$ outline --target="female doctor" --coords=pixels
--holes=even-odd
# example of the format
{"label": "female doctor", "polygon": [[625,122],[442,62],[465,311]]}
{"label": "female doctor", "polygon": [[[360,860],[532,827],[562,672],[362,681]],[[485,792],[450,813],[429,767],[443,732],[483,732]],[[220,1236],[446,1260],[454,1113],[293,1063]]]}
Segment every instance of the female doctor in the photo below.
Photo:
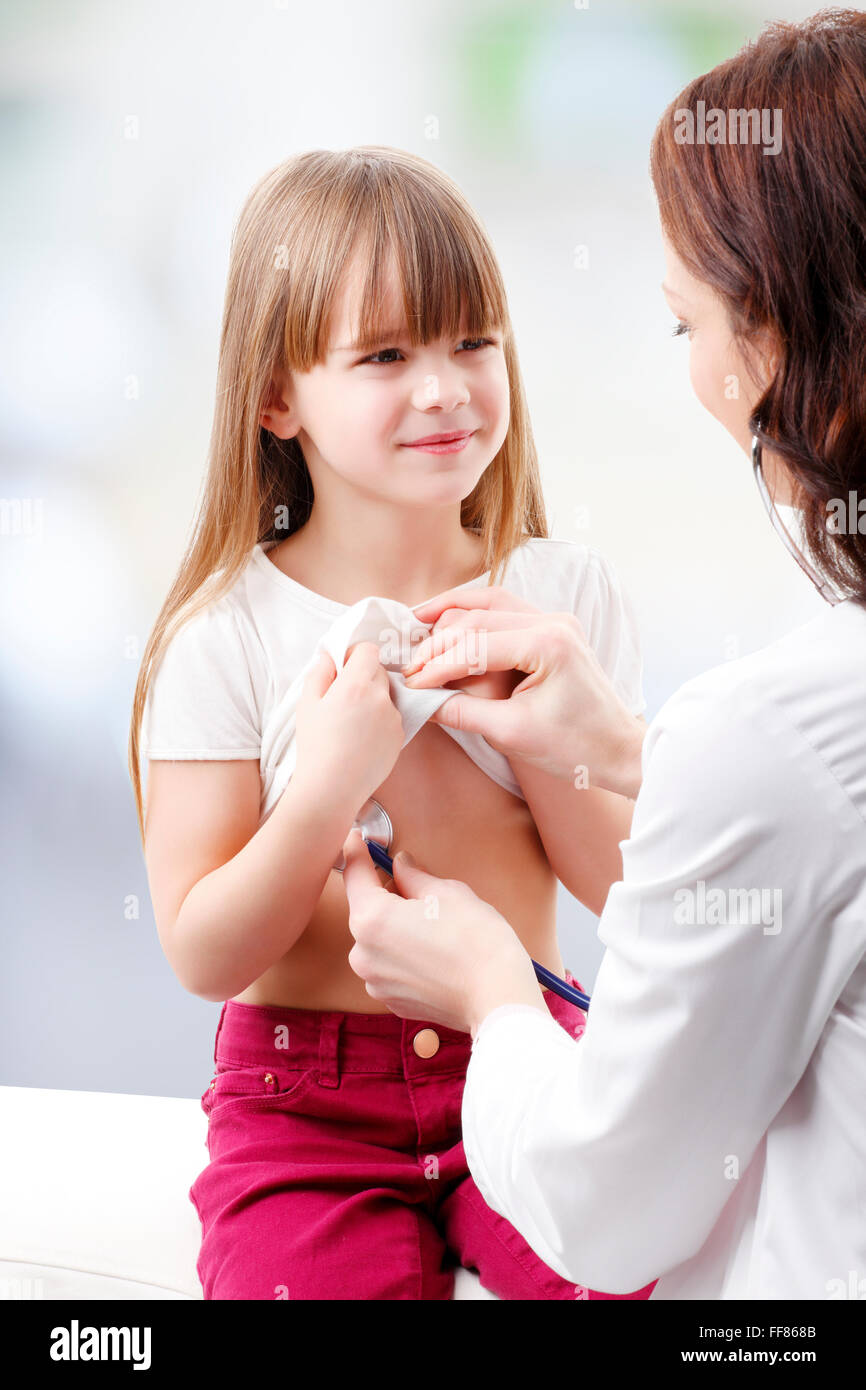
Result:
{"label": "female doctor", "polygon": [[[668,257],[664,294],[691,342],[691,380],[699,400],[753,457],[758,487],[801,509],[807,556],[794,552],[828,601],[821,616],[763,650],[692,679],[665,704],[648,729],[624,707],[573,617],[540,613],[500,588],[457,589],[415,611],[435,629],[418,650],[417,686],[440,686],[478,669],[467,630],[486,631],[488,669],[527,675],[506,700],[457,693],[436,711],[436,722],[480,733],[526,777],[546,779],[550,798],[580,795],[585,782],[636,799],[630,838],[622,843],[623,877],[611,890],[597,930],[605,947],[582,1039],[571,1039],[549,1015],[530,960],[506,921],[465,886],[394,859],[395,893],[383,888],[357,830],[344,844],[354,970],[395,1013],[470,1031],[474,1040],[462,1106],[465,1152],[481,1194],[561,1276],[585,1286],[626,1293],[659,1277],[652,1299],[866,1298],[866,538],[866,372],[866,14],[850,13],[772,27],[734,58],[693,81],[669,106],[652,139],[652,170]],[[682,143],[683,111],[740,112],[782,112],[782,146],[775,154],[760,143]]]}

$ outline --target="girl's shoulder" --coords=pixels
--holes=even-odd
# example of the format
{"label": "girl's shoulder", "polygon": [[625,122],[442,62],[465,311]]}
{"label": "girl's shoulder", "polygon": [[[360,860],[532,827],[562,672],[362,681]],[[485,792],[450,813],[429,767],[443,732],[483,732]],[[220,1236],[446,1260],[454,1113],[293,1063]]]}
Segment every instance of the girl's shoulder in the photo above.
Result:
{"label": "girl's shoulder", "polygon": [[196,676],[203,680],[208,676],[218,676],[224,684],[233,685],[243,682],[247,672],[258,673],[262,667],[262,645],[258,633],[255,600],[250,587],[250,563],[246,562],[226,589],[206,598],[207,589],[214,589],[222,573],[218,572],[189,599],[170,624],[170,634],[163,643],[157,664],[163,684],[168,678],[168,672],[174,672],[181,681]]}
{"label": "girl's shoulder", "polygon": [[[513,551],[508,563],[508,576],[521,583],[527,590],[526,597],[540,607],[575,611],[577,607],[594,609],[620,597],[622,589],[615,567],[602,551],[585,543],[563,538],[547,537],[530,537]],[[538,599],[534,599],[530,590],[539,594]],[[506,578],[503,587],[510,587]]]}

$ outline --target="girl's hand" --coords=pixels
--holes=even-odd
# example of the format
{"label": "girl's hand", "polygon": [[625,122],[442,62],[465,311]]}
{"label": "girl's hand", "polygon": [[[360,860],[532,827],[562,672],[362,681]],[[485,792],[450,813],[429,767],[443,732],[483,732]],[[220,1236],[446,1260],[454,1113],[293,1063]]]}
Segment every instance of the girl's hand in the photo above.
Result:
{"label": "girl's hand", "polygon": [[496,749],[562,778],[586,777],[586,783],[635,798],[641,783],[641,750],[647,726],[627,709],[601,666],[576,617],[570,613],[543,613],[498,586],[447,591],[413,610],[422,623],[436,620],[433,632],[417,647],[413,660],[403,672],[408,688],[440,687],[475,672],[516,672],[524,677],[505,698],[479,700],[459,692],[431,715],[434,722],[481,735]]}
{"label": "girl's hand", "polygon": [[380,662],[378,646],[371,642],[360,642],[351,647],[339,673],[331,656],[324,650],[306,676],[296,712],[297,740],[296,775],[311,777],[316,785],[336,785],[346,789],[354,815],[391,772],[403,747],[404,731],[400,714],[392,699],[387,672]]}

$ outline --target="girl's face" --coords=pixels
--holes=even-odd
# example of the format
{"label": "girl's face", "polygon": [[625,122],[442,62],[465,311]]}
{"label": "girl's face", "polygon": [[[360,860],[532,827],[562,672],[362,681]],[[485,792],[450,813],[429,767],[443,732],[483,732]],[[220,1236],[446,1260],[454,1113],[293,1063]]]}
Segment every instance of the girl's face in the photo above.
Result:
{"label": "girl's face", "polygon": [[[326,360],[304,373],[282,374],[276,383],[282,401],[262,412],[261,423],[283,439],[297,435],[316,489],[340,481],[391,503],[460,502],[470,494],[504,442],[509,422],[509,382],[500,331],[473,340],[462,335],[411,347],[393,273],[379,319],[390,329],[369,353],[354,348],[360,263],[356,260],[334,305],[331,336]],[[447,450],[419,446],[418,441],[456,433],[465,437]]]}
{"label": "girl's face", "polygon": [[[711,286],[693,277],[668,240],[663,234],[666,263],[666,277],[662,288],[671,309],[680,322],[678,331],[687,333],[690,345],[689,366],[692,387],[701,404],[727,429],[747,454],[751,453],[751,434],[748,421],[769,380],[769,365],[766,376],[755,379],[734,339],[724,303]],[[765,448],[762,459],[762,470],[770,493],[778,504],[792,505],[793,498],[785,470]]]}

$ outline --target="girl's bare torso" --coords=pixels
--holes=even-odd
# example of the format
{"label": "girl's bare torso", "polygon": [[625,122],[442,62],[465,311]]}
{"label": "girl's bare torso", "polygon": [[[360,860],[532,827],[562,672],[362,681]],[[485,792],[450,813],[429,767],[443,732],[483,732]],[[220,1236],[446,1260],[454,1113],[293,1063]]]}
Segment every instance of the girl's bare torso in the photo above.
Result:
{"label": "girl's bare torso", "polygon": [[[402,750],[390,774],[372,794],[389,813],[395,833],[390,855],[403,848],[411,852],[419,866],[437,876],[462,880],[506,917],[530,955],[560,976],[565,973],[556,938],[557,880],[549,864],[528,804],[487,777],[441,726],[429,721]],[[387,1006],[369,996],[362,980],[352,971],[347,958],[354,942],[348,924],[349,913],[342,873],[331,871],[310,922],[289,952],[235,998],[242,1003],[365,1013],[387,1013]],[[390,876],[376,868],[380,883],[394,892]]]}

